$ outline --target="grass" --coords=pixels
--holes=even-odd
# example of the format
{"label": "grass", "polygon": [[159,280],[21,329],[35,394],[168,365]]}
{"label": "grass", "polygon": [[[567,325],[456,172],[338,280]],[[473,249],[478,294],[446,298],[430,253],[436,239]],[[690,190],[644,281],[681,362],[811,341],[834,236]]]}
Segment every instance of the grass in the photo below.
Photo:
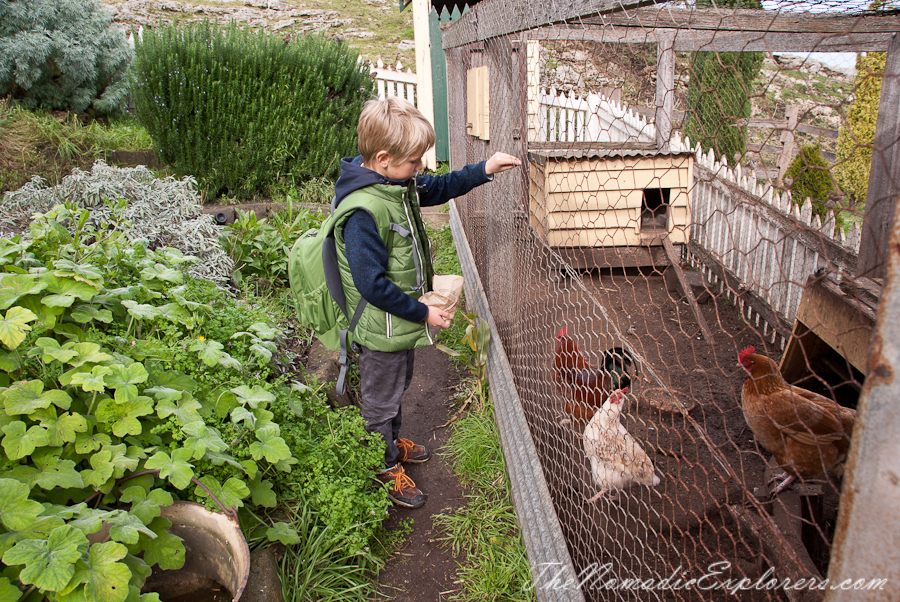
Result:
{"label": "grass", "polygon": [[97,157],[110,150],[145,150],[151,148],[150,134],[131,117],[125,117],[105,123],[97,120],[83,123],[75,116],[64,112],[29,111],[21,108],[14,102],[4,99],[0,103],[0,193],[19,188],[37,174],[55,185],[76,166],[88,170]]}
{"label": "grass", "polygon": [[[506,467],[490,398],[471,394],[484,384],[474,378],[462,381],[458,400],[469,399],[468,411],[455,421],[445,450],[462,485],[469,491],[466,504],[452,513],[435,515],[434,522],[443,542],[448,544],[456,557],[465,556],[457,575],[457,581],[463,587],[449,598],[461,602],[531,601],[535,599],[527,555],[512,502]],[[429,228],[429,236],[435,248],[434,259],[436,274],[461,274],[460,267],[449,226],[438,229]],[[459,310],[450,327],[440,333],[439,340],[458,354],[453,360],[461,367],[470,364],[472,351],[463,341],[468,323]]]}
{"label": "grass", "polygon": [[442,534],[441,540],[448,544],[456,556],[466,555],[457,575],[457,581],[463,587],[450,598],[460,602],[510,601],[521,602],[535,599],[527,554],[511,500],[510,487],[492,405],[489,399],[486,404],[476,403],[468,413],[453,425],[451,437],[445,449],[463,486],[471,491],[464,506],[453,513],[435,515],[434,520],[435,526]]}

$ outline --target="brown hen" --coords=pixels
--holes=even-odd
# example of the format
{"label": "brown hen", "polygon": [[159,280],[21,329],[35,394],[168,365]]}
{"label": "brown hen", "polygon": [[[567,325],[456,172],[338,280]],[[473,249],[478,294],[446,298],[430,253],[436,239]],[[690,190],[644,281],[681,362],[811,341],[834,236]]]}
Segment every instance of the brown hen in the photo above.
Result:
{"label": "brown hen", "polygon": [[798,477],[806,479],[831,470],[846,458],[857,411],[839,405],[834,401],[816,393],[788,384],[781,375],[775,362],[764,355],[756,354],[753,346],[740,351],[739,362],[749,375],[742,388],[742,410],[747,423],[761,446],[771,453],[784,472],[771,480],[785,479],[772,490],[772,497],[781,492]]}

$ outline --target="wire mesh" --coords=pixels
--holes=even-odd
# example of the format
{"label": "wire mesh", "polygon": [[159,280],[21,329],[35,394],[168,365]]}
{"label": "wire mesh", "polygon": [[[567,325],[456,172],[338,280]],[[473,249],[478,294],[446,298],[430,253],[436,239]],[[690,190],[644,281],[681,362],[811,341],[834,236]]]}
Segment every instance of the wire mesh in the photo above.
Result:
{"label": "wire mesh", "polygon": [[[779,600],[790,598],[786,584],[808,579],[800,599],[823,598],[808,586],[827,575],[841,488],[843,466],[883,281],[858,275],[866,205],[900,179],[892,166],[874,184],[868,182],[882,86],[895,86],[897,77],[885,77],[886,52],[899,23],[894,6],[864,2],[689,2],[631,8],[628,3],[583,2],[516,5],[489,0],[443,31],[449,78],[452,168],[485,159],[498,150],[527,157],[526,169],[457,199],[457,208],[501,339],[577,578],[563,586],[550,567],[533,567],[537,587],[579,587],[587,600],[710,599]],[[785,468],[798,478],[773,494]],[[765,358],[784,379],[763,377]],[[756,354],[739,364],[741,351],[752,346]],[[622,404],[610,393],[629,386]]]}

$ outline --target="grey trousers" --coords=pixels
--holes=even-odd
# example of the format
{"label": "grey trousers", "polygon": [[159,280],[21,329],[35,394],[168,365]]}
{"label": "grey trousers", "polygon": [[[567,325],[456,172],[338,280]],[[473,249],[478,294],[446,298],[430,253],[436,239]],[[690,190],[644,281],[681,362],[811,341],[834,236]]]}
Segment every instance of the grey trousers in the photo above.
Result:
{"label": "grey trousers", "polygon": [[367,432],[380,434],[386,443],[385,460],[385,467],[390,468],[396,464],[399,453],[395,441],[399,436],[401,424],[401,398],[410,385],[414,368],[414,350],[409,350],[394,352],[380,352],[361,347],[359,358],[361,385],[361,410]]}

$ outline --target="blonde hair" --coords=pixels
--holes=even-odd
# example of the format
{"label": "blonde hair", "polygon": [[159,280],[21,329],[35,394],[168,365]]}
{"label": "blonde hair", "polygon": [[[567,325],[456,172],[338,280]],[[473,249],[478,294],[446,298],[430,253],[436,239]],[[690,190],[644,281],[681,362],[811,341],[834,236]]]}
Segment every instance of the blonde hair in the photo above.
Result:
{"label": "blonde hair", "polygon": [[364,163],[371,162],[377,153],[383,150],[390,156],[392,165],[399,165],[411,157],[420,156],[435,144],[435,133],[433,127],[416,107],[408,101],[397,97],[390,97],[383,100],[371,100],[366,102],[360,116],[357,128],[358,140],[358,149]]}

